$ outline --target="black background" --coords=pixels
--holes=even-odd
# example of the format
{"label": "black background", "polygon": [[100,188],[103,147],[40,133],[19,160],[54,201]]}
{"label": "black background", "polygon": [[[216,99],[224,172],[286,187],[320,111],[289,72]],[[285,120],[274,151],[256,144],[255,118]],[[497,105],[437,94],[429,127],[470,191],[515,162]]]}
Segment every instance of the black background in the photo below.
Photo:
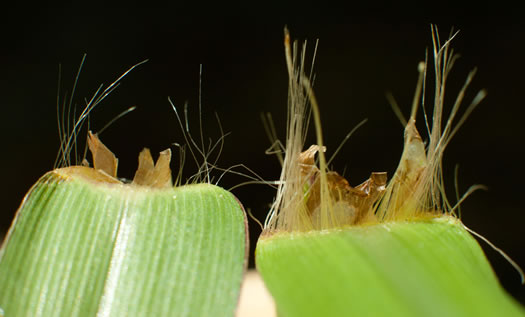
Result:
{"label": "black background", "polygon": [[[3,186],[0,196],[0,232],[6,231],[23,196],[37,179],[52,168],[58,149],[56,114],[58,64],[62,65],[62,93],[70,92],[82,54],[87,54],[74,100],[81,106],[84,98],[89,98],[101,83],[108,85],[129,67],[145,59],[149,60],[126,77],[118,88],[91,115],[91,128],[95,131],[133,104],[139,108],[107,129],[100,138],[120,159],[119,176],[133,177],[139,151],[146,146],[156,153],[176,142],[183,143],[181,131],[167,99],[169,95],[180,110],[188,102],[189,124],[198,139],[199,66],[203,64],[202,103],[205,139],[221,136],[213,113],[218,112],[224,131],[230,132],[218,163],[222,168],[242,163],[267,180],[278,180],[280,167],[276,158],[264,154],[269,145],[259,115],[271,111],[281,139],[285,136],[287,79],[282,42],[284,24],[288,25],[293,37],[302,40],[320,40],[315,69],[316,77],[315,89],[321,108],[326,143],[329,152],[337,147],[346,133],[365,117],[370,120],[349,141],[332,163],[335,170],[345,173],[351,184],[356,185],[366,179],[371,171],[394,171],[402,149],[402,128],[385,98],[385,91],[391,91],[404,111],[408,114],[417,77],[417,65],[431,45],[430,23],[436,23],[445,39],[452,26],[461,31],[453,46],[462,56],[452,74],[448,91],[451,102],[469,70],[476,66],[479,70],[467,98],[484,87],[489,96],[472,115],[450,145],[444,159],[444,172],[452,201],[454,164],[459,164],[459,188],[462,193],[472,184],[485,184],[490,190],[473,194],[462,206],[462,221],[501,248],[518,263],[525,267],[523,228],[525,205],[522,185],[525,174],[523,166],[523,76],[525,69],[525,27],[509,7],[459,7],[440,2],[439,6],[351,8],[324,3],[304,3],[272,7],[248,3],[229,5],[181,5],[140,7],[130,3],[120,6],[99,6],[72,3],[46,7],[22,6],[3,10],[1,22],[0,98]],[[263,221],[275,191],[267,185],[247,185],[232,191],[256,217]],[[485,244],[481,243],[503,284],[520,301],[525,302],[525,293],[517,274],[505,260]],[[248,179],[227,175],[219,184],[228,188]],[[250,231],[252,255],[260,228],[250,219]],[[189,160],[185,169],[187,177],[195,172],[195,166]],[[306,144],[315,142],[311,134]],[[171,167],[179,169],[175,159]],[[420,119],[420,131],[425,128]]]}

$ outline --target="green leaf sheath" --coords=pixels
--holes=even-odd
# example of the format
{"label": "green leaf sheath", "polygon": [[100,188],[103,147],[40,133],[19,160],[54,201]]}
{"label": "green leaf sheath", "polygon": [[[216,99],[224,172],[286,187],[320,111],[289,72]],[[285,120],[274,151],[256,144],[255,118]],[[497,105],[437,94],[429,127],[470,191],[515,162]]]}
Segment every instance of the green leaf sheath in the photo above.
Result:
{"label": "green leaf sheath", "polygon": [[396,222],[334,230],[288,233],[278,233],[260,238],[256,252],[257,267],[274,298],[281,317],[300,316],[507,316],[525,316],[524,311],[501,287],[479,245],[457,220],[449,217],[415,222]]}
{"label": "green leaf sheath", "polygon": [[216,186],[205,184],[191,185],[161,190],[129,185],[93,183],[78,177],[65,177],[55,172],[50,172],[41,178],[24,199],[0,255],[0,305],[8,316],[233,316],[236,306],[245,265],[246,241],[245,215],[240,204],[232,194]]}

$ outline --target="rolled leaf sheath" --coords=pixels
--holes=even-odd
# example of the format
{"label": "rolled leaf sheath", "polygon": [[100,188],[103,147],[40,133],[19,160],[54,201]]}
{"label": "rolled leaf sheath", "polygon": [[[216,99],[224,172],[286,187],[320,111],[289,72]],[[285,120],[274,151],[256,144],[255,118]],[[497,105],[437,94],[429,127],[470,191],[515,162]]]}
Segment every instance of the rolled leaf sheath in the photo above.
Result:
{"label": "rolled leaf sheath", "polygon": [[256,253],[257,267],[275,300],[280,316],[479,316],[525,316],[524,310],[503,290],[478,244],[456,219],[450,216],[424,221],[396,222],[321,231],[280,233],[261,238],[258,243]]}
{"label": "rolled leaf sheath", "polygon": [[36,183],[24,199],[0,253],[0,306],[8,316],[233,316],[236,306],[245,265],[246,241],[245,215],[240,204],[232,194],[216,186],[201,184],[162,189],[108,182],[104,174],[82,167],[70,167],[49,172]]}

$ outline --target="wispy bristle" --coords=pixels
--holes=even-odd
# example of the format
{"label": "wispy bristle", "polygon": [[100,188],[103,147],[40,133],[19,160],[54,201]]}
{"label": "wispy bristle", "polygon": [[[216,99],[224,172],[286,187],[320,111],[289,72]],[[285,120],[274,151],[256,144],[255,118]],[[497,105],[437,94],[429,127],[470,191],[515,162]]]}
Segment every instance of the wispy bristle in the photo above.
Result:
{"label": "wispy bristle", "polygon": [[[265,227],[270,227],[274,228],[281,227],[285,228],[299,224],[301,226],[308,226],[308,216],[302,203],[303,195],[303,187],[304,179],[301,175],[299,157],[303,149],[310,114],[310,110],[306,93],[301,83],[302,78],[306,77],[304,68],[304,64],[306,48],[306,42],[303,46],[300,59],[297,54],[297,42],[293,42],[293,50],[290,41],[290,37],[287,29],[285,29],[285,54],[289,76],[288,107],[287,130],[284,161],[281,173],[281,182],[278,188],[276,199],[268,216],[265,223]],[[280,212],[283,210],[293,210],[296,212]]]}
{"label": "wispy bristle", "polygon": [[[450,43],[457,33],[452,34],[442,46],[439,40],[437,28],[432,25],[432,34],[434,46],[434,68],[436,85],[431,124],[427,123],[429,141],[426,147],[416,127],[417,109],[422,106],[426,120],[424,91],[427,68],[426,61],[418,65],[419,77],[409,118],[405,126],[404,149],[397,169],[387,185],[386,173],[372,173],[370,178],[361,185],[352,188],[342,176],[333,171],[329,171],[325,160],[319,109],[307,75],[304,70],[306,43],[298,59],[296,42],[291,47],[288,31],[285,29],[285,50],[289,76],[288,111],[288,126],[284,162],[276,199],[265,222],[265,232],[324,229],[381,222],[440,216],[454,211],[446,197],[443,182],[442,161],[444,150],[459,127],[484,97],[483,91],[476,96],[459,120],[455,120],[467,87],[473,79],[475,71],[470,73],[453,106],[445,121],[443,113],[446,80],[457,57],[450,48]],[[304,144],[309,118],[313,113],[317,139],[317,144],[304,151]],[[314,159],[317,153],[319,162]]]}
{"label": "wispy bristle", "polygon": [[[84,55],[76,75],[68,103],[65,97],[63,101],[60,100],[60,67],[59,70],[59,80],[57,96],[57,114],[58,130],[60,141],[60,148],[54,166],[55,168],[66,167],[79,164],[85,159],[86,151],[84,151],[83,157],[78,157],[77,142],[77,138],[82,128],[87,120],[89,129],[89,117],[91,112],[112,92],[119,86],[122,79],[135,68],[147,62],[147,60],[137,63],[131,67],[121,75],[112,83],[108,87],[104,89],[103,85],[100,85],[90,100],[85,99],[85,105],[80,114],[76,117],[76,106],[73,102],[76,88],[79,78],[86,56]],[[116,120],[135,109],[135,107],[131,107],[109,122],[100,132],[105,129]]]}

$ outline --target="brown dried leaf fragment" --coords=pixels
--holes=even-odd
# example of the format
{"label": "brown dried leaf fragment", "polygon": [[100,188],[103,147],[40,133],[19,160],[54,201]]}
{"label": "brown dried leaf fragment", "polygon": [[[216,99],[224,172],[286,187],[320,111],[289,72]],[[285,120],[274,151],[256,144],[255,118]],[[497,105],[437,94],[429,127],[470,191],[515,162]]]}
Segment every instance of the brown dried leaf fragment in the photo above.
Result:
{"label": "brown dried leaf fragment", "polygon": [[[155,188],[164,188],[172,186],[172,178],[170,166],[171,156],[170,148],[161,152],[155,165],[149,149],[145,148],[139,155],[139,165],[135,174],[132,184],[137,185]],[[117,173],[118,160],[115,156],[100,140],[97,135],[89,131],[88,134],[88,145],[93,157],[93,163],[94,169],[110,176],[116,179]]]}
{"label": "brown dried leaf fragment", "polygon": [[155,165],[149,149],[144,148],[139,155],[139,165],[133,180],[133,184],[138,185],[158,188],[172,187],[172,176],[170,167],[171,155],[171,150],[168,149],[161,152]]}
{"label": "brown dried leaf fragment", "polygon": [[381,202],[377,207],[376,214],[380,220],[387,220],[404,219],[418,215],[421,212],[431,212],[431,207],[427,202],[429,189],[428,184],[429,172],[434,173],[428,167],[428,162],[424,143],[415,126],[415,120],[411,118],[405,128],[404,140],[405,139],[403,152],[398,167],[386,189]]}
{"label": "brown dried leaf fragment", "polygon": [[139,164],[133,179],[133,183],[139,185],[143,185],[147,183],[150,176],[152,170],[154,170],[154,162],[149,149],[145,148],[140,152],[138,160]]}
{"label": "brown dried leaf fragment", "polygon": [[89,131],[88,134],[88,145],[89,149],[92,154],[93,158],[93,165],[95,170],[102,171],[112,177],[116,178],[117,174],[118,160],[114,154],[101,142],[97,135]]}
{"label": "brown dried leaf fragment", "polygon": [[166,187],[172,187],[172,176],[170,167],[171,155],[171,149],[167,149],[159,153],[160,154],[155,166],[153,175],[154,179],[149,186],[161,188]]}
{"label": "brown dried leaf fragment", "polygon": [[[315,164],[315,155],[320,149],[319,145],[311,145],[307,150],[300,153],[298,159],[298,163],[300,167],[301,175],[301,181],[304,182],[306,181],[309,186],[313,184],[317,176],[318,176],[319,170]],[[323,147],[323,152],[327,150]]]}
{"label": "brown dried leaf fragment", "polygon": [[387,176],[385,172],[372,173],[368,180],[356,187],[352,187],[344,177],[333,171],[328,171],[326,175],[329,195],[329,199],[330,216],[324,215],[321,207],[323,203],[321,199],[321,173],[315,164],[314,155],[321,148],[316,145],[312,145],[309,149],[301,153],[298,158],[301,169],[301,178],[307,189],[305,195],[305,200],[306,210],[311,219],[314,228],[322,228],[328,225],[333,226],[354,225],[370,221],[375,220],[373,206],[380,197],[385,188],[387,181]]}

